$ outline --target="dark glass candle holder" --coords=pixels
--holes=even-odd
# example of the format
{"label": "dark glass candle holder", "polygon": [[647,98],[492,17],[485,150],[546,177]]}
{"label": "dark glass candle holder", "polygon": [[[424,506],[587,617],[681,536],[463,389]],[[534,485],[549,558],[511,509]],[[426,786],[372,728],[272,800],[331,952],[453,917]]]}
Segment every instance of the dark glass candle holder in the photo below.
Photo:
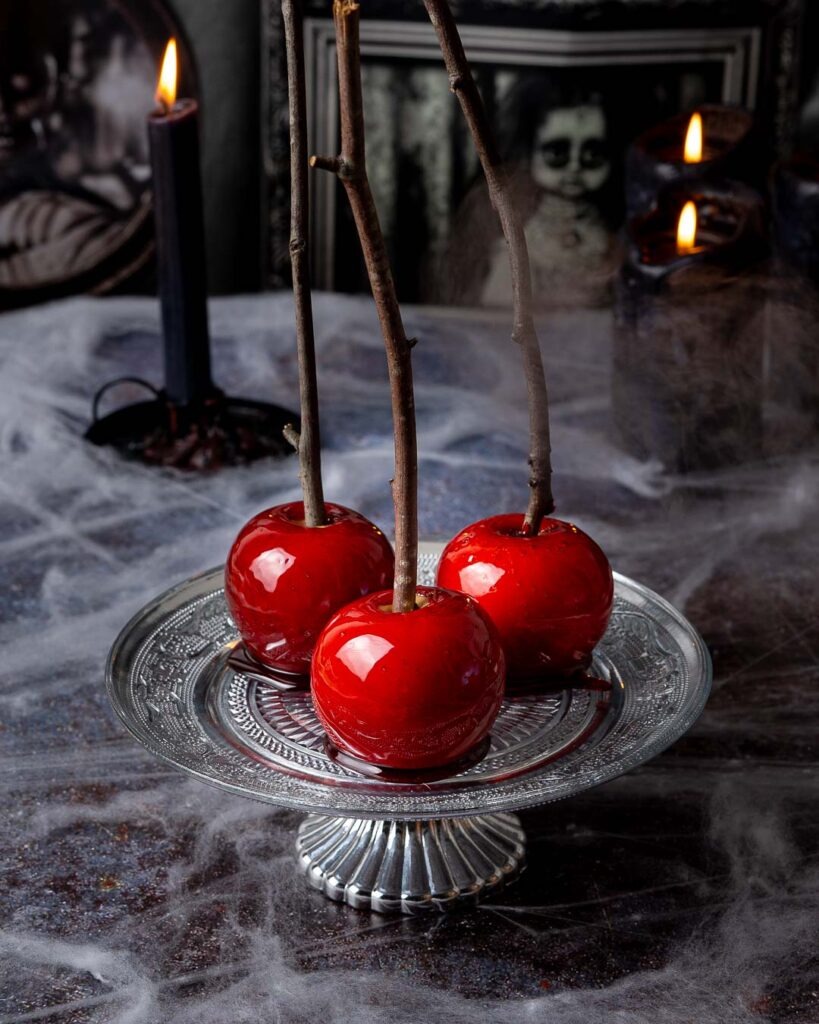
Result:
{"label": "dark glass candle holder", "polygon": [[703,148],[701,162],[687,163],[684,158],[685,139],[692,112],[676,115],[648,129],[633,142],[627,152],[625,168],[627,214],[631,217],[648,212],[656,203],[660,192],[671,185],[691,183],[704,179],[741,181],[757,186],[762,185],[765,163],[751,113],[742,108],[726,106],[704,105],[695,109],[702,119]]}
{"label": "dark glass candle holder", "polygon": [[[764,340],[762,328],[765,291],[761,272],[768,256],[763,203],[756,191],[734,183],[718,184],[700,181],[666,189],[653,212],[629,223],[627,253],[617,286],[613,384],[613,412],[617,432],[627,451],[641,459],[658,459],[667,470],[683,472],[733,464],[761,455]],[[696,242],[689,251],[680,252],[676,239],[680,211],[689,199],[696,203],[699,221]]]}

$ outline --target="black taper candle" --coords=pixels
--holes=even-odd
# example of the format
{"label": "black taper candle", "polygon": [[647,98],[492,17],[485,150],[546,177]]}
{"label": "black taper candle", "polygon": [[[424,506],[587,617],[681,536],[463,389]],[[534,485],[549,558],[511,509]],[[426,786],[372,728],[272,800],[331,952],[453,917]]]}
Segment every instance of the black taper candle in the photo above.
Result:
{"label": "black taper candle", "polygon": [[164,337],[165,391],[170,403],[181,406],[198,405],[215,391],[211,376],[209,333],[208,328],[205,247],[198,119],[198,103],[185,98],[152,114],[148,121],[153,176],[158,268]]}
{"label": "black taper candle", "polygon": [[93,400],[93,422],[84,436],[95,445],[109,445],[148,463],[199,471],[209,471],[291,451],[282,433],[287,425],[298,432],[300,425],[296,414],[264,402],[227,396],[212,382],[208,323],[202,189],[199,152],[198,104],[192,99],[176,100],[178,63],[176,41],[171,39],[165,51],[157,89],[157,109],[147,119],[152,162],[157,251],[164,340],[165,386],[161,392],[143,381],[155,398],[124,407],[101,418],[97,415],[100,398],[116,381],[103,385]]}

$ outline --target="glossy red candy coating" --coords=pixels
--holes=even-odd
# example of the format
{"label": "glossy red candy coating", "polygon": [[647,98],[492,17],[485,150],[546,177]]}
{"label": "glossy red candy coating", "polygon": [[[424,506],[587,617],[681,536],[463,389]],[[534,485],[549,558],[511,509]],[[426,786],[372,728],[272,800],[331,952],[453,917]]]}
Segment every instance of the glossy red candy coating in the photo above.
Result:
{"label": "glossy red candy coating", "polygon": [[395,559],[390,544],[380,530],[360,514],[338,505],[326,504],[330,522],[325,526],[309,529],[304,523],[302,502],[295,502],[268,509],[247,522],[231,548],[226,565],[226,596],[231,615],[249,651],[258,660],[281,672],[309,674],[312,654],[318,634],[336,611],[356,598],[392,585]]}
{"label": "glossy red candy coating", "polygon": [[342,609],[326,626],[315,649],[312,674],[312,690],[315,709],[332,743],[357,759],[389,768],[415,770],[437,767],[458,760],[485,738],[500,709],[504,691],[504,657],[496,631],[477,603],[461,594],[420,586],[417,591],[423,606],[405,614],[391,611],[392,591],[371,595]]}
{"label": "glossy red candy coating", "polygon": [[588,668],[595,647],[605,633],[613,604],[613,580],[610,565],[603,551],[590,537],[571,524],[558,519],[544,518],[536,538],[520,535],[524,517],[519,514],[498,515],[467,527],[447,545],[440,561],[437,579],[439,586],[460,590],[476,598],[498,628],[506,656],[509,683],[564,676]]}

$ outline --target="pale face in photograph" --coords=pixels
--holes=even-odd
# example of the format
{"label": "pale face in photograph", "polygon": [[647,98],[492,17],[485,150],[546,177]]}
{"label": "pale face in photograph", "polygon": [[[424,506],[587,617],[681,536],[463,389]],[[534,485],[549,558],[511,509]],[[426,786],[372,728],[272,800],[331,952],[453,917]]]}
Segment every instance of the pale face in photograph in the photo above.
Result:
{"label": "pale face in photograph", "polygon": [[531,165],[531,175],[535,183],[546,191],[574,200],[598,191],[610,176],[611,164],[608,154],[606,120],[601,108],[592,104],[579,106],[556,108],[547,114],[535,134]]}

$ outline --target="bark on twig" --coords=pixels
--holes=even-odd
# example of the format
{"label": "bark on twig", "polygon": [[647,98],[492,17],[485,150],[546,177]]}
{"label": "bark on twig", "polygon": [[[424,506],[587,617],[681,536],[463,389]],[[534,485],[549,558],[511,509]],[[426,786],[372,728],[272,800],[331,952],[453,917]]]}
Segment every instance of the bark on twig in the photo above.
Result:
{"label": "bark on twig", "polygon": [[301,435],[295,428],[293,424],[286,424],[282,432],[284,437],[297,453],[299,453],[301,444]]}
{"label": "bark on twig", "polygon": [[453,15],[447,0],[424,0],[424,4],[437,35],[452,89],[460,104],[484,172],[492,205],[498,216],[508,250],[513,288],[514,323],[513,340],[521,346],[524,363],[528,395],[530,434],[530,499],[524,522],[524,533],[536,535],[543,517],[553,512],[551,452],[548,396],[543,365],[532,310],[532,291],[529,255],[522,220],[516,208],[509,181],[496,146],[481,97],[468,63]]}
{"label": "bark on twig", "polygon": [[292,428],[285,435],[298,453],[304,504],[305,523],[309,528],[327,524],[322,484],[318,395],[308,247],[309,217],[306,100],[302,0],[282,0],[282,15],[284,23],[288,74],[291,170],[291,226],[290,249],[296,325],[300,388],[301,432],[297,435]]}
{"label": "bark on twig", "polygon": [[311,165],[337,174],[345,189],[352,210],[386,347],[391,393],[395,443],[395,475],[392,487],[395,510],[395,541],[396,561],[393,610],[400,613],[414,610],[416,602],[418,529],[417,520],[417,447],[411,355],[412,345],[404,329],[385,243],[367,176],[365,160],[365,138],[359,38],[359,5],[353,0],[334,0],[333,11],[337,43],[341,132],[341,154],[336,157],[311,157]]}

